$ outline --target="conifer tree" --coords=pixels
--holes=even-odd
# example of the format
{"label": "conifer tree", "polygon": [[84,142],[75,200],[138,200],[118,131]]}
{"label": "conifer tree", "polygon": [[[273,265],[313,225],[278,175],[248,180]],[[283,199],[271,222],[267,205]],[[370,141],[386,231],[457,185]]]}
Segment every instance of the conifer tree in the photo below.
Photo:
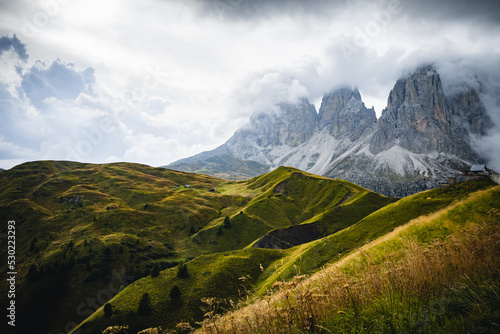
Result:
{"label": "conifer tree", "polygon": [[138,306],[138,311],[137,309],[138,314],[143,315],[149,314],[151,312],[150,297],[148,293],[146,291],[142,296]]}
{"label": "conifer tree", "polygon": [[158,262],[155,262],[153,266],[150,274],[152,278],[159,276],[160,272],[160,267]]}
{"label": "conifer tree", "polygon": [[181,297],[181,292],[178,286],[176,285],[174,285],[171,290],[170,292],[170,296],[172,299],[176,299]]}

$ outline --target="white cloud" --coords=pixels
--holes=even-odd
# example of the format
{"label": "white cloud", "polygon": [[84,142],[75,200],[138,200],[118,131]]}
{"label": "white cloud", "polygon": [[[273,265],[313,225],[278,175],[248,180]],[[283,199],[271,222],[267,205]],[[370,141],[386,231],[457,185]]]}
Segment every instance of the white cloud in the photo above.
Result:
{"label": "white cloud", "polygon": [[[367,106],[374,105],[379,115],[395,81],[405,72],[423,62],[436,62],[442,72],[443,84],[447,90],[459,89],[455,83],[460,79],[472,80],[471,74],[479,72],[486,86],[495,86],[499,82],[500,36],[498,1],[410,1],[406,0],[350,1],[345,0],[281,1],[200,0],[178,1],[148,0],[140,2],[113,0],[103,3],[96,0],[52,1],[60,5],[49,8],[26,3],[0,0],[0,35],[10,36],[0,42],[0,93],[1,133],[22,152],[33,152],[31,161],[39,158],[64,159],[72,149],[72,155],[85,161],[100,162],[133,159],[150,164],[165,164],[222,143],[247,121],[252,111],[270,109],[274,103],[293,100],[304,95],[317,104],[324,92],[345,84],[358,87]],[[11,167],[13,162],[1,154],[0,167]],[[495,101],[488,109],[495,113]],[[13,33],[19,37],[20,44],[13,39]],[[169,149],[158,150],[159,145],[165,145]],[[29,35],[27,27],[35,28]]]}

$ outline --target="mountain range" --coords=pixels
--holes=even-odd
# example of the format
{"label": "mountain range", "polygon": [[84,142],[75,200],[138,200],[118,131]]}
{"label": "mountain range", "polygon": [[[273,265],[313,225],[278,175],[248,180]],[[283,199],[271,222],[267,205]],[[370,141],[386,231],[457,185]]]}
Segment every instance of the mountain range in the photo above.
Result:
{"label": "mountain range", "polygon": [[246,178],[262,174],[281,166],[290,166],[312,173],[333,178],[344,179],[388,196],[402,197],[424,190],[437,187],[451,176],[460,177],[460,172],[483,160],[474,145],[473,138],[483,136],[493,125],[481,100],[481,83],[450,95],[445,95],[439,73],[432,65],[425,65],[397,81],[389,95],[386,106],[378,120],[374,108],[367,109],[358,90],[350,87],[341,87],[324,95],[318,112],[305,97],[293,103],[287,102],[279,103],[271,110],[258,111],[251,115],[249,123],[238,131],[224,144],[213,150],[174,162],[166,167],[182,171],[199,172],[226,178]]}

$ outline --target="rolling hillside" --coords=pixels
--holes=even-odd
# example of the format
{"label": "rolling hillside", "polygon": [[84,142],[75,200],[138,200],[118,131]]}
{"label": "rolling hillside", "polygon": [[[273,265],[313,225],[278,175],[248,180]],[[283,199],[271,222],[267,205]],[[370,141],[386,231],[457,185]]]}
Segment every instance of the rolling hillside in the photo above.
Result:
{"label": "rolling hillside", "polygon": [[[108,325],[125,322],[139,330],[156,324],[171,327],[182,321],[201,321],[203,314],[199,309],[202,298],[214,296],[238,298],[258,285],[265,285],[266,268],[280,259],[289,259],[294,249],[260,249],[250,246],[270,232],[301,225],[316,227],[309,238],[317,240],[343,229],[395,200],[374,193],[345,181],[332,180],[285,167],[247,181],[231,182],[207,176],[173,171],[136,164],[122,163],[99,165],[52,161],[24,163],[0,174],[0,210],[3,220],[0,228],[5,234],[7,220],[15,220],[17,232],[17,304],[18,330],[25,332],[66,332],[90,315],[93,321],[85,324],[86,332],[100,333]],[[145,291],[150,294],[152,309],[149,315],[137,315],[138,300]],[[102,305],[114,297],[114,315],[101,321]],[[181,306],[172,304],[168,292],[176,284],[182,293]],[[186,262],[189,275],[181,280],[175,276],[180,264]],[[322,260],[311,266],[316,268],[323,264]],[[246,275],[244,285],[238,278]],[[151,274],[159,271],[160,275],[152,278]],[[4,260],[1,269],[6,270]],[[5,280],[0,287],[6,288]],[[6,248],[1,254],[5,258]]]}
{"label": "rolling hillside", "polygon": [[[401,319],[383,320],[386,314],[394,311],[394,305],[380,304],[382,309],[370,308],[369,298],[359,291],[371,278],[364,277],[367,267],[384,271],[395,259],[412,269],[415,265],[404,254],[416,255],[429,252],[427,248],[440,243],[451,248],[454,258],[474,247],[484,252],[481,247],[494,247],[487,263],[483,263],[482,252],[467,261],[476,264],[463,272],[459,263],[440,263],[441,266],[455,266],[456,270],[444,277],[459,284],[478,268],[478,276],[473,284],[483,284],[485,279],[495,279],[487,288],[499,292],[500,272],[494,269],[500,262],[498,219],[500,210],[499,187],[487,180],[459,184],[453,187],[428,191],[394,202],[364,217],[356,223],[320,239],[283,250],[268,250],[251,247],[236,251],[203,256],[186,263],[191,275],[187,278],[178,278],[176,268],[165,270],[156,278],[145,278],[129,286],[110,302],[116,314],[106,318],[102,308],[83,323],[81,328],[84,333],[96,333],[109,325],[120,333],[118,325],[127,327],[126,333],[135,333],[148,324],[172,329],[178,322],[184,323],[176,328],[179,333],[196,325],[196,319],[204,313],[205,319],[202,332],[213,333],[241,331],[251,333],[267,330],[271,332],[301,332],[305,330],[334,328],[334,331],[353,332],[363,331],[384,333],[394,328],[406,331],[405,314],[395,314]],[[496,319],[495,308],[500,299],[482,300],[481,311],[463,314],[472,317],[460,320],[461,312],[452,310],[445,328],[475,328],[477,322],[490,322],[484,326],[487,333]],[[343,311],[336,306],[339,301],[334,299],[334,292],[343,281],[356,286],[355,298],[363,301],[363,317],[358,319],[357,301],[350,303],[349,294],[342,296],[347,317],[329,318],[327,310]],[[448,287],[444,282],[435,280],[423,303],[429,303]],[[150,295],[151,313],[139,316],[138,307],[141,297],[146,292]],[[409,328],[418,331],[427,326],[439,327],[443,325],[427,319],[417,319]],[[427,312],[429,304],[422,304],[423,311],[406,305],[401,306],[401,312]],[[420,274],[430,275],[426,280],[431,280],[436,263],[432,262]],[[173,298],[168,294],[176,285],[180,288],[181,296]],[[464,231],[472,237],[465,245],[460,238]],[[263,177],[250,183],[256,186],[267,183]],[[371,312],[380,312],[381,319],[370,320]],[[331,301],[331,305],[314,303],[319,298]],[[373,294],[383,302],[388,300],[384,294]],[[232,310],[236,304],[237,309],[223,316],[217,315]],[[180,318],[172,317],[175,309],[180,313]],[[484,237],[485,245],[476,242]],[[415,273],[404,279],[413,280]],[[338,279],[337,266],[342,274]],[[426,284],[425,276],[419,284]],[[453,253],[458,247],[461,254]],[[378,290],[367,283],[374,292]],[[309,280],[304,278],[315,273]],[[248,290],[249,296],[241,293]],[[409,289],[404,293],[414,293]],[[318,291],[314,296],[311,291]]]}
{"label": "rolling hillside", "polygon": [[[311,276],[296,274],[293,279],[279,279],[270,287],[266,296],[241,304],[235,309],[221,316],[207,316],[199,333],[283,333],[300,333],[314,331],[329,333],[498,333],[500,316],[500,185],[480,190],[476,182],[449,189],[425,192],[388,206],[366,217],[362,222],[320,241],[338,249],[335,240],[351,247],[351,251],[330,257],[328,264]],[[417,213],[411,209],[413,199],[417,208],[422,205],[417,203],[426,199],[430,203],[437,201],[413,219],[401,218],[402,212]],[[464,187],[477,190],[464,197]],[[378,225],[377,232],[367,231],[368,226]],[[454,194],[459,196],[448,204],[446,198]],[[318,244],[310,248],[318,252]],[[393,231],[390,226],[398,226]]]}
{"label": "rolling hillside", "polygon": [[[483,216],[485,208],[493,209],[500,206],[497,199],[498,187],[492,188],[495,184],[487,180],[464,183],[446,189],[438,189],[422,193],[397,201],[367,215],[349,227],[340,229],[336,232],[311,242],[282,250],[268,250],[249,247],[239,250],[202,256],[186,263],[190,276],[183,278],[177,276],[178,268],[164,270],[158,277],[148,277],[129,286],[109,302],[115,312],[111,317],[106,317],[102,308],[80,325],[84,333],[95,333],[109,326],[128,326],[127,333],[134,332],[151,325],[172,328],[178,323],[195,325],[204,312],[207,317],[205,331],[213,331],[210,326],[218,318],[217,313],[229,310],[250,291],[248,301],[257,300],[272,291],[273,287],[287,284],[303,274],[310,274],[316,272],[321,276],[322,266],[334,263],[369,243],[378,243],[380,238],[387,238],[395,228],[411,228],[419,219],[424,220],[426,216],[454,210],[466,210],[473,205],[470,199],[486,196],[488,201],[476,200],[483,204],[478,207],[479,211],[469,211],[469,215],[462,216],[465,222]],[[292,192],[294,182],[302,182],[307,175],[294,169],[282,168],[273,175],[266,175],[247,182],[248,189],[252,190],[261,189],[261,196],[256,196],[246,207],[245,213],[263,198],[270,195],[269,190],[279,198],[284,191]],[[463,227],[459,225],[452,228],[451,224],[445,227],[433,225],[429,227],[424,225],[419,231],[420,238],[427,241],[437,237],[442,238]],[[345,196],[337,195],[346,207],[357,202],[366,204],[370,196],[362,196],[358,193],[346,200]],[[144,292],[150,296],[151,311],[147,314],[140,314],[138,307]],[[181,291],[180,297],[172,297],[170,293],[176,285]],[[232,191],[242,185],[233,184],[227,189]],[[320,178],[321,181],[336,183],[337,181]],[[234,327],[229,326],[228,331],[235,331]],[[488,196],[482,194],[481,189],[489,189],[484,192]],[[257,318],[266,316],[258,313]],[[285,181],[287,186],[280,186]],[[357,187],[362,192],[366,190]],[[393,249],[397,253],[398,247]]]}

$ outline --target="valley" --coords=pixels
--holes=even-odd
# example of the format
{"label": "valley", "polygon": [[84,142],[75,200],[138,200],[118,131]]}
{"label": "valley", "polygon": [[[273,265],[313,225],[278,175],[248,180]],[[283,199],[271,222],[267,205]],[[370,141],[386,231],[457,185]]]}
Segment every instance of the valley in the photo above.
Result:
{"label": "valley", "polygon": [[[22,331],[63,332],[84,333],[100,333],[108,327],[127,326],[127,333],[134,333],[153,327],[181,331],[176,324],[183,323],[196,328],[205,321],[212,321],[245,299],[248,305],[270,293],[279,282],[293,282],[296,276],[318,274],[339,260],[343,261],[379,238],[387,238],[399,226],[411,231],[416,221],[444,212],[453,212],[472,205],[471,198],[489,198],[462,217],[463,224],[420,228],[426,240],[444,237],[480,221],[494,219],[500,204],[496,195],[499,187],[488,179],[460,183],[452,187],[427,191],[401,199],[383,196],[349,182],[318,176],[289,167],[279,167],[272,172],[244,181],[227,181],[208,176],[127,163],[97,165],[58,161],[40,161],[21,165],[1,173],[0,208],[2,215],[16,221],[18,232],[18,274],[17,321]],[[215,300],[218,310],[206,311],[206,305]],[[211,313],[216,318],[205,318]]]}

